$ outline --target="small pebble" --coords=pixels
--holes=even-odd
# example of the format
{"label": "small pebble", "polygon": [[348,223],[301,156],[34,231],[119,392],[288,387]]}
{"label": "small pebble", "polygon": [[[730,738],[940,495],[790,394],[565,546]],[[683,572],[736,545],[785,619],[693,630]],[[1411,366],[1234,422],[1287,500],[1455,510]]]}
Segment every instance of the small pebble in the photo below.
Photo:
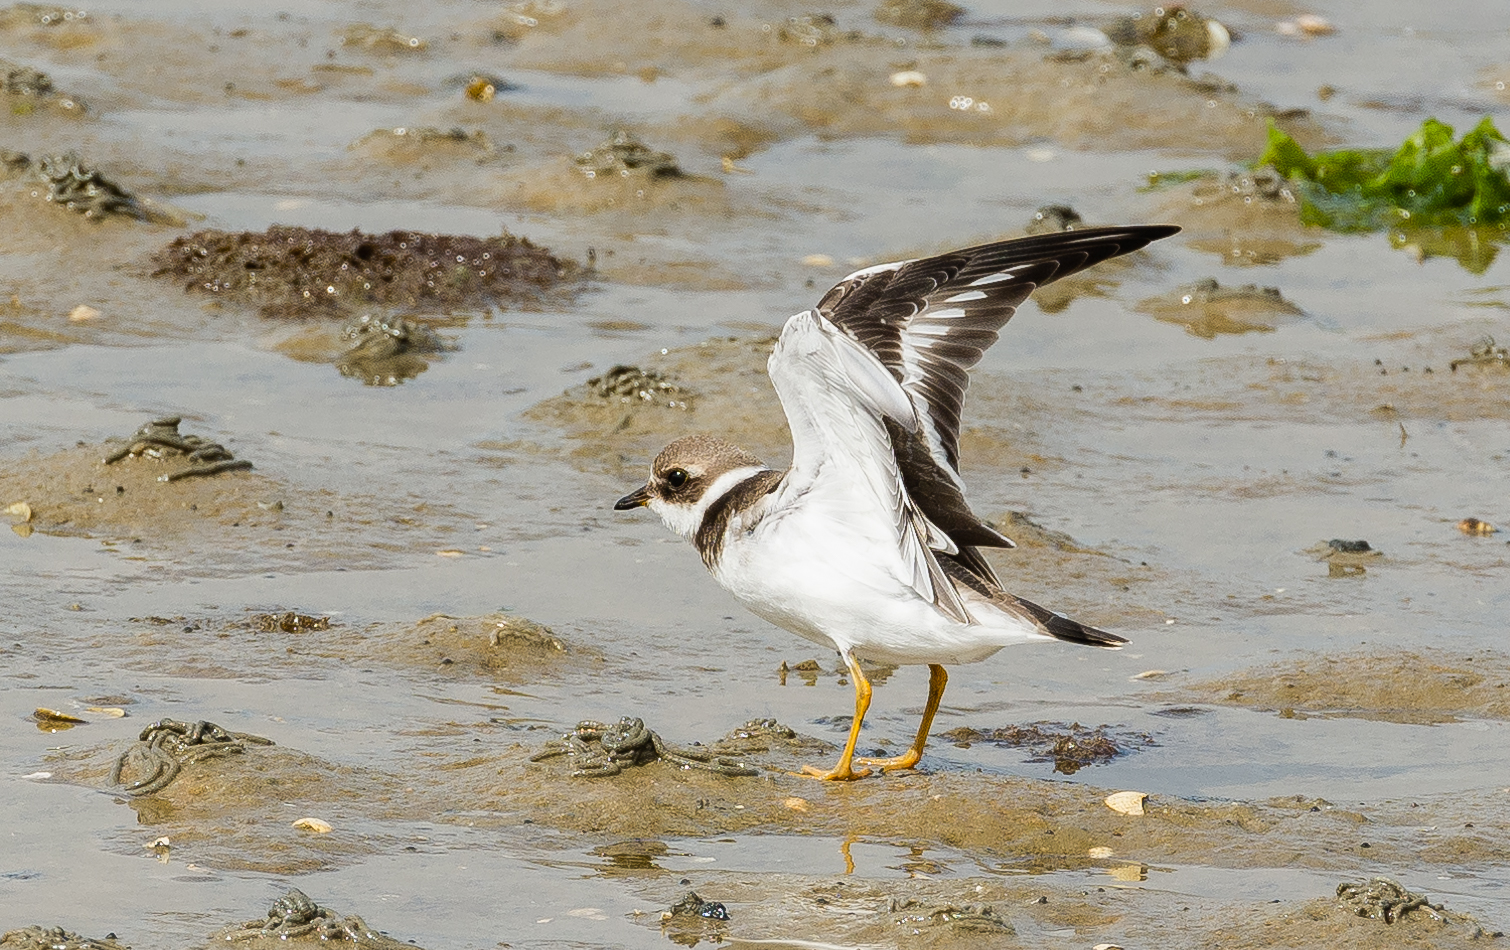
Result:
{"label": "small pebble", "polygon": [[318,834],[323,834],[330,833],[333,829],[332,825],[322,819],[311,817],[307,817],[296,820],[292,823],[292,827]]}
{"label": "small pebble", "polygon": [[1460,520],[1457,524],[1457,528],[1465,534],[1472,535],[1486,536],[1497,532],[1497,528],[1492,524],[1473,517]]}
{"label": "small pebble", "polygon": [[1336,29],[1328,20],[1321,16],[1313,14],[1302,14],[1296,17],[1294,21],[1304,34],[1314,36],[1335,34]]}
{"label": "small pebble", "polygon": [[914,70],[903,70],[891,74],[890,82],[894,87],[903,88],[916,88],[926,86],[928,81],[926,75],[920,71]]}
{"label": "small pebble", "polygon": [[1119,791],[1105,798],[1105,804],[1112,810],[1122,814],[1140,816],[1145,815],[1144,801],[1149,797],[1146,793],[1131,791]]}
{"label": "small pebble", "polygon": [[1323,17],[1312,14],[1302,14],[1291,20],[1279,21],[1275,26],[1276,32],[1282,35],[1292,37],[1314,37],[1334,34],[1337,30],[1330,22]]}

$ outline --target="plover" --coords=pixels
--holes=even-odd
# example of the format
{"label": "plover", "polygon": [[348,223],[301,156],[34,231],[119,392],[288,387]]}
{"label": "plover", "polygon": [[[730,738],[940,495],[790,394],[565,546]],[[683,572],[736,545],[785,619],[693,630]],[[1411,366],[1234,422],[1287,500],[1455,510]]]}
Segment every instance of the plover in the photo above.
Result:
{"label": "plover", "polygon": [[[670,443],[654,460],[648,482],[616,502],[616,510],[650,507],[673,531],[694,543],[712,576],[754,614],[841,655],[855,686],[855,713],[841,758],[831,770],[807,766],[803,772],[826,780],[851,780],[882,770],[912,769],[919,761],[947,681],[945,665],[981,661],[1009,644],[1055,639],[1113,649],[1128,641],[1006,592],[980,549],[1014,544],[974,514],[966,502],[958,463],[961,410],[970,370],[997,339],[998,332],[1035,288],[1178,232],[1172,225],[1091,228],[1002,241],[931,257],[872,266],[845,277],[817,305],[788,319],[768,361],[768,371],[787,417],[794,447],[791,466],[776,471],[748,452],[716,436],[694,435]],[[883,663],[929,665],[930,689],[919,729],[906,753],[885,759],[855,758],[855,748],[872,695],[860,658]]]}

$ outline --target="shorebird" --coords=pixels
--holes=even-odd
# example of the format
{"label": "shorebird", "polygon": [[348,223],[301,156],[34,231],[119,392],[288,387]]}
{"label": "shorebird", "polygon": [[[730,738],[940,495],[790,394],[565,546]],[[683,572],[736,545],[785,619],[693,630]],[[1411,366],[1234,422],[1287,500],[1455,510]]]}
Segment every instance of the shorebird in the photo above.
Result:
{"label": "shorebird", "polygon": [[[1035,288],[1178,232],[1172,225],[1091,228],[1001,241],[926,258],[877,265],[848,275],[812,308],[788,319],[768,361],[768,371],[787,417],[794,446],[791,466],[779,471],[721,437],[697,434],[672,442],[654,459],[647,483],[616,502],[616,510],[650,507],[673,531],[694,543],[712,576],[753,613],[801,637],[839,651],[855,687],[855,714],[841,758],[830,770],[807,766],[803,773],[833,781],[917,766],[948,680],[945,665],[981,661],[1010,644],[1054,639],[1114,649],[1128,641],[1007,592],[980,550],[1014,543],[974,514],[966,502],[958,460],[961,411],[971,369],[997,339],[999,331]],[[904,754],[878,759],[854,757],[872,691],[860,659],[884,663],[929,665],[929,693],[916,738]]]}

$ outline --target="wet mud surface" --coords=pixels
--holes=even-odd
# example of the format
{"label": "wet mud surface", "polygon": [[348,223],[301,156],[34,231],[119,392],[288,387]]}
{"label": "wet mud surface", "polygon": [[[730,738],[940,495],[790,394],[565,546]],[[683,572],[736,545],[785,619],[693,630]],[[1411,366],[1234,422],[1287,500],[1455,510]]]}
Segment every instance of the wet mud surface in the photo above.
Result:
{"label": "wet mud surface", "polygon": [[1177,692],[1159,693],[1159,698],[1174,702],[1201,702],[1237,705],[1290,717],[1305,716],[1356,718],[1405,723],[1428,724],[1452,723],[1468,718],[1501,720],[1510,717],[1510,660],[1500,654],[1462,655],[1407,653],[1331,655],[1305,658],[1244,671],[1212,680],[1192,683]]}
{"label": "wet mud surface", "polygon": [[[1394,146],[1431,115],[1465,130],[1506,103],[1488,5],[1462,0],[1424,20],[1407,4],[1305,9],[1239,2],[1161,14],[1129,7],[764,2],[729,10],[608,0],[272,12],[111,3],[86,11],[26,3],[0,8],[0,524],[0,808],[10,841],[0,876],[0,946],[438,946],[1357,947],[1497,947],[1510,923],[1510,663],[1505,657],[1510,382],[1507,262],[1489,231],[1336,233],[1302,225],[1292,184],[1252,165],[1273,122],[1307,149]],[[837,786],[790,774],[837,757],[854,699],[843,664],[740,611],[653,519],[610,510],[667,441],[716,431],[781,466],[791,447],[764,365],[781,322],[855,268],[1074,223],[1168,222],[1181,236],[1040,290],[974,374],[960,437],[971,506],[1019,545],[990,557],[1012,591],[1131,639],[1118,654],[1045,645],[954,669],[921,769]],[[861,753],[891,755],[911,741],[926,691],[919,668],[869,668],[876,692]]]}
{"label": "wet mud surface", "polygon": [[[184,461],[132,455],[108,466],[103,458],[129,444],[113,442],[0,462],[0,495],[30,507],[29,519],[12,527],[20,533],[92,538],[126,556],[163,555],[186,558],[202,569],[224,569],[256,558],[267,564],[301,564],[312,568],[338,561],[343,565],[378,564],[398,552],[423,547],[438,553],[452,538],[446,527],[472,520],[450,505],[413,498],[344,497],[329,490],[299,486],[264,470],[228,470],[210,476],[164,481],[164,477],[189,470]],[[351,532],[362,532],[365,539],[359,551],[351,549]]]}

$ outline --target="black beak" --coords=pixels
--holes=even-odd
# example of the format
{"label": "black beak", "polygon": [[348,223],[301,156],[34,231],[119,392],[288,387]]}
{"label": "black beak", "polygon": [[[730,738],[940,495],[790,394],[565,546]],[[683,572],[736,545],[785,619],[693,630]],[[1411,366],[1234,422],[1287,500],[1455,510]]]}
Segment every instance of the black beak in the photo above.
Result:
{"label": "black beak", "polygon": [[614,510],[629,510],[647,505],[651,496],[648,483],[618,500],[614,505]]}

